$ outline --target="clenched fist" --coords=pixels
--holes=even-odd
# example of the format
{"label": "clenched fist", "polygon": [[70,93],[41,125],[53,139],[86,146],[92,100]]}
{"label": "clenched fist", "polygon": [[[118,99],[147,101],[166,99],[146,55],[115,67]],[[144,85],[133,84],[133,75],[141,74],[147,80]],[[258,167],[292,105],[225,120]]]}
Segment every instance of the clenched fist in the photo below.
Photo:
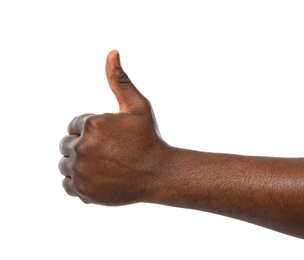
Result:
{"label": "clenched fist", "polygon": [[152,109],[148,100],[137,90],[121,67],[118,51],[113,51],[108,54],[106,65],[106,74],[109,84],[119,103],[120,112],[116,114],[104,114],[100,115],[86,114],[74,118],[68,126],[68,135],[63,138],[60,144],[60,150],[63,156],[59,163],[60,172],[64,175],[63,186],[69,195],[78,196],[83,202],[107,205],[120,205],[144,201],[148,200],[152,192],[151,186],[158,180],[161,173],[160,169],[164,164],[170,148],[160,137]]}

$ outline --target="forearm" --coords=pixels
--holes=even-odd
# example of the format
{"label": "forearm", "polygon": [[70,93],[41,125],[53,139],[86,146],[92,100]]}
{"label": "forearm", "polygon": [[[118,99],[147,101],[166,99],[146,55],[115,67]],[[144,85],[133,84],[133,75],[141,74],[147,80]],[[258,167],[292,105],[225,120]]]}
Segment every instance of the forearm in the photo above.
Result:
{"label": "forearm", "polygon": [[215,213],[235,218],[253,223],[285,233],[304,238],[304,159],[255,157],[221,154],[204,153],[187,150],[171,148],[170,153],[171,154],[163,173],[153,182],[153,191],[152,202],[173,206],[196,209]]}

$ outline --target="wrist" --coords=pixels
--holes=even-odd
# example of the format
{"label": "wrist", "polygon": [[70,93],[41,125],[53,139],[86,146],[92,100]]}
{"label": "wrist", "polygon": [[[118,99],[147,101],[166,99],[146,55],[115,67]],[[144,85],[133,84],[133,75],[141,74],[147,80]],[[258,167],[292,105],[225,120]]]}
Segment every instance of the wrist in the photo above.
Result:
{"label": "wrist", "polygon": [[183,187],[184,180],[184,173],[187,172],[187,158],[183,155],[186,150],[181,149],[173,147],[167,145],[164,150],[161,156],[159,157],[157,165],[148,175],[145,187],[147,191],[147,198],[145,202],[174,206],[174,203],[170,203],[176,198],[181,195]]}
{"label": "wrist", "polygon": [[144,195],[143,202],[152,203],[162,204],[163,199],[167,196],[167,193],[171,182],[174,177],[175,167],[176,163],[175,163],[178,152],[179,149],[165,144],[160,147],[156,148],[157,152],[151,155],[151,162],[149,168],[144,175],[145,180],[141,182],[142,186],[143,193]]}

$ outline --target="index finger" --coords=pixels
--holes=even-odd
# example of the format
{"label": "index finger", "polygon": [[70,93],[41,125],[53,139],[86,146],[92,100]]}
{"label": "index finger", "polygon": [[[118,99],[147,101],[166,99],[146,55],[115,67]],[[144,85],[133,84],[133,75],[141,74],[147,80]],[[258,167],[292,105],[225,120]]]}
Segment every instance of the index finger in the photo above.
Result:
{"label": "index finger", "polygon": [[84,126],[84,124],[87,118],[92,116],[95,114],[84,114],[79,116],[78,116],[73,119],[69,124],[68,127],[68,131],[69,135],[78,135],[80,136],[83,130]]}

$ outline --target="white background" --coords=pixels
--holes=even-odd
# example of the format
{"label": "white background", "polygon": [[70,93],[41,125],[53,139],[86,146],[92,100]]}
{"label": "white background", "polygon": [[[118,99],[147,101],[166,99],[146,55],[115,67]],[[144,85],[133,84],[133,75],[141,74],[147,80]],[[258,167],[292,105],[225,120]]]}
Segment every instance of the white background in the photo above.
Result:
{"label": "white background", "polygon": [[120,51],[123,67],[137,87],[152,102],[163,137],[170,145],[204,151],[254,155],[296,157],[303,156],[303,141],[304,34],[304,1],[149,1],[26,1],[0,0],[0,103],[1,109],[0,178],[0,259],[304,259],[303,240],[298,239],[243,222],[203,212],[148,204],[142,204],[113,208],[83,204],[80,200],[67,196],[61,186],[62,177],[56,166],[61,156],[58,150],[58,143],[65,134],[67,125],[73,117],[87,112],[100,113],[118,111],[118,106],[106,82],[104,67],[106,55],[112,48]]}

